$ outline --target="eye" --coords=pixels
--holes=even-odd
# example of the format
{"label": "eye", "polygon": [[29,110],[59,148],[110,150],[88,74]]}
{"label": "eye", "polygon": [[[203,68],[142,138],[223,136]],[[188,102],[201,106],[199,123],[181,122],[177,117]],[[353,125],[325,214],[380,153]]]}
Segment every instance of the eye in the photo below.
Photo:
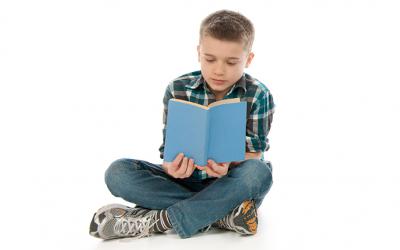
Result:
{"label": "eye", "polygon": [[207,62],[214,62],[216,60],[212,59],[206,59]]}
{"label": "eye", "polygon": [[227,64],[232,66],[238,64],[236,63],[228,62]]}

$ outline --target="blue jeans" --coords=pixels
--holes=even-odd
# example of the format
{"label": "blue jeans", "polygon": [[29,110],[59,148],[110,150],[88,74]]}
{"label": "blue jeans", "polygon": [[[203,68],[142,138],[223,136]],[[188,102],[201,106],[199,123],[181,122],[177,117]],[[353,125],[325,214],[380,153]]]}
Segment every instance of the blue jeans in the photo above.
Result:
{"label": "blue jeans", "polygon": [[162,166],[144,161],[131,159],[120,159],[112,163],[105,173],[105,181],[108,188],[113,195],[140,206],[152,209],[166,209],[173,228],[181,238],[189,238],[205,227],[222,218],[245,200],[255,199],[257,209],[261,204],[263,199],[272,185],[272,165],[267,161],[252,159],[243,161],[238,165],[229,169],[228,174],[220,178],[211,178],[204,180],[196,180],[191,177],[183,179],[176,179],[164,172]]}

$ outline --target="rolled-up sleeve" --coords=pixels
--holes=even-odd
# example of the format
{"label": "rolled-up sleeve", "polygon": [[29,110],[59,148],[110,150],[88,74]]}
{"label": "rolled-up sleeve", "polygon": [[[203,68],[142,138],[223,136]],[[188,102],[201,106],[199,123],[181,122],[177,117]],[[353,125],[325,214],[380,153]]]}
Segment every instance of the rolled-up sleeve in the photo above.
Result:
{"label": "rolled-up sleeve", "polygon": [[274,112],[275,106],[272,95],[269,91],[265,92],[261,90],[258,95],[254,98],[246,126],[246,152],[263,152],[269,150],[269,143],[268,134],[270,130]]}
{"label": "rolled-up sleeve", "polygon": [[162,131],[163,135],[163,141],[161,146],[159,147],[160,157],[162,160],[164,157],[164,148],[165,144],[166,128],[167,119],[168,109],[168,103],[171,98],[174,98],[172,93],[173,93],[172,87],[172,83],[170,83],[167,87],[164,95],[163,102],[164,107],[163,114],[163,127]]}

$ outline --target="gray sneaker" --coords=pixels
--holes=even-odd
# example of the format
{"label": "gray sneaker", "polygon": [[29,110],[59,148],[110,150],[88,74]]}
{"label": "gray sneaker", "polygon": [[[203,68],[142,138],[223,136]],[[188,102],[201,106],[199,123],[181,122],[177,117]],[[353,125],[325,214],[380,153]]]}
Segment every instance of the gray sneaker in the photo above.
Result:
{"label": "gray sneaker", "polygon": [[222,219],[211,225],[214,227],[234,231],[243,235],[252,235],[256,234],[258,225],[257,209],[254,200],[246,200],[237,207],[229,214]]}
{"label": "gray sneaker", "polygon": [[150,236],[152,233],[152,227],[159,220],[156,220],[157,211],[138,207],[133,208],[118,204],[110,204],[99,209],[94,215],[91,222],[89,232],[92,236],[104,239],[111,239],[129,237],[140,238]]}

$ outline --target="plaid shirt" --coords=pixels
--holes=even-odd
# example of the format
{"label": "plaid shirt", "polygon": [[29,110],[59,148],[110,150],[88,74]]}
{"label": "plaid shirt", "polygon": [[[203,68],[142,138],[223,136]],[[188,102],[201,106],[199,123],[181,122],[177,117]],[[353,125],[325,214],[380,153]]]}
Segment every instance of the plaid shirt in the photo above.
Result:
{"label": "plaid shirt", "polygon": [[[247,101],[246,143],[246,152],[263,152],[269,150],[269,141],[267,137],[270,130],[275,106],[270,92],[266,86],[245,72],[242,77],[233,85],[223,99],[238,98],[242,101]],[[200,71],[196,71],[180,76],[174,80],[167,86],[163,100],[164,106],[163,121],[164,125],[163,132],[163,142],[159,149],[161,160],[163,158],[166,130],[166,125],[168,110],[168,102],[170,98],[180,99],[200,104],[206,106],[216,101],[215,95],[211,92],[202,76]],[[200,179],[212,178],[205,173],[207,172],[195,169],[192,178]]]}

